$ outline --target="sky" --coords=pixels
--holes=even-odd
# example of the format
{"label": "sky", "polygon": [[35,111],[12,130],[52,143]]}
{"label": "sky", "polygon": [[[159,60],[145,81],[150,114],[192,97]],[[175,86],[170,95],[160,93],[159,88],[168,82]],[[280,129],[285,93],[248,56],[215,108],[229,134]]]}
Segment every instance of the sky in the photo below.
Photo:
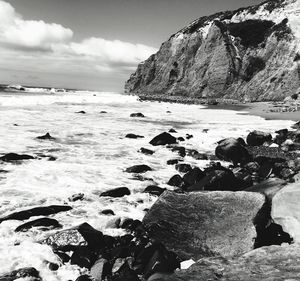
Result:
{"label": "sky", "polygon": [[7,84],[15,84],[96,90],[101,91],[113,91],[122,92],[125,82],[134,71],[139,63],[147,58],[158,50],[161,44],[173,34],[195,19],[207,15],[224,10],[229,10],[260,3],[262,0],[4,0],[0,0],[0,83]]}

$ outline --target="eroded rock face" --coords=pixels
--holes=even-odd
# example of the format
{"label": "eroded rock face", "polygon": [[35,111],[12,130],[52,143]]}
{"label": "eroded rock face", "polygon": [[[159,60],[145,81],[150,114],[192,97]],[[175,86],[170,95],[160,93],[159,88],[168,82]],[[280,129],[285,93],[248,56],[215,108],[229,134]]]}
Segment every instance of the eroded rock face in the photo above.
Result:
{"label": "eroded rock face", "polygon": [[231,256],[240,255],[252,249],[254,244],[254,240],[256,233],[253,221],[259,211],[265,202],[265,197],[259,193],[241,192],[201,192],[181,194],[165,191],[159,198],[146,215],[143,222],[150,231],[152,237],[162,241],[167,248],[175,252],[181,257],[185,259],[193,258],[198,259],[204,256]]}
{"label": "eroded rock face", "polygon": [[241,280],[245,281],[288,280],[298,280],[300,277],[300,268],[299,264],[300,252],[300,246],[295,244],[296,245],[274,246],[264,247],[252,251],[236,259],[231,260],[227,260],[215,258],[206,258],[202,259],[195,264],[188,270],[183,270],[170,276],[161,277],[156,281],[204,281],[211,280],[226,281]]}
{"label": "eroded rock face", "polygon": [[295,242],[300,243],[300,207],[299,203],[300,197],[300,182],[295,183],[287,186],[281,189],[274,197],[272,201],[272,210],[271,215],[274,221],[282,226],[283,230],[289,234],[293,238]]}
{"label": "eroded rock face", "polygon": [[276,100],[282,100],[286,97],[296,93],[300,85],[299,73],[300,69],[300,62],[297,47],[299,40],[297,13],[299,12],[300,4],[298,0],[277,0],[235,11],[219,13],[208,17],[200,18],[170,37],[168,41],[164,42],[158,52],[139,65],[137,69],[126,83],[125,92],[136,94],[140,96],[164,98],[172,96],[191,98],[218,98],[235,99],[247,101]]}

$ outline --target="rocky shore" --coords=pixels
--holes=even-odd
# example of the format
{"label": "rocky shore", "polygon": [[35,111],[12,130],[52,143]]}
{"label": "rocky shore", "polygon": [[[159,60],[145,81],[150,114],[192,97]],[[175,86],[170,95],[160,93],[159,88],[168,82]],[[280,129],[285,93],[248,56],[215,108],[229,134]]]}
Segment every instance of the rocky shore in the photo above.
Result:
{"label": "rocky shore", "polygon": [[[284,128],[271,134],[259,131],[251,131],[246,138],[227,138],[219,141],[214,153],[205,155],[184,146],[185,137],[177,137],[174,129],[154,136],[150,143],[153,147],[163,147],[172,151],[180,157],[173,161],[168,161],[168,165],[174,165],[177,172],[169,181],[170,191],[155,185],[149,186],[143,191],[159,198],[146,214],[143,221],[128,218],[115,220],[115,227],[126,231],[125,236],[107,236],[86,222],[70,229],[59,230],[62,226],[57,220],[47,217],[53,214],[70,211],[72,207],[65,205],[52,205],[17,211],[0,218],[0,223],[10,220],[30,220],[25,223],[21,221],[15,232],[24,232],[36,227],[57,230],[39,243],[51,246],[58,259],[58,263],[45,261],[49,269],[55,271],[65,264],[73,264],[82,268],[82,275],[75,281],[98,280],[116,281],[163,280],[274,280],[296,279],[300,277],[300,268],[296,262],[299,258],[300,224],[300,210],[298,206],[300,179],[300,120],[290,128]],[[24,278],[28,280],[43,280],[34,267],[13,270],[0,277],[0,281],[9,281]],[[1,161],[22,164],[23,161],[36,161],[35,156],[10,153],[2,156]],[[113,200],[131,194],[126,186],[102,192],[99,197],[107,197]],[[130,166],[124,171],[142,179],[145,172],[153,170],[149,165],[141,164]],[[210,159],[206,167],[202,169],[185,161],[186,154],[195,160]],[[82,200],[85,194],[74,194],[68,201]],[[150,155],[156,152],[149,149],[141,148],[138,153]],[[56,139],[48,133],[38,138],[42,141]],[[114,214],[113,210],[108,209],[101,212],[108,216]],[[142,113],[134,113],[131,118],[144,118]],[[186,139],[194,136],[187,134]]]}

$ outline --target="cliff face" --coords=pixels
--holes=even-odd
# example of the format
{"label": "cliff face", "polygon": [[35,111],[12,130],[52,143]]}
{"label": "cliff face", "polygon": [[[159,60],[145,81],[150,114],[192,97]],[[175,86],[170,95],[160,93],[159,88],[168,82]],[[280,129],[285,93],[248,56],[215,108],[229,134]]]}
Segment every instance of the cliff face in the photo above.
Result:
{"label": "cliff face", "polygon": [[186,96],[196,98],[216,98],[233,99],[249,101],[279,100],[296,93],[300,90],[300,0],[272,0],[259,5],[228,12],[223,12],[207,17],[200,18],[170,37],[168,41],[164,42],[158,52],[139,65],[137,69],[126,83],[124,92],[145,96],[159,95],[164,96]]}

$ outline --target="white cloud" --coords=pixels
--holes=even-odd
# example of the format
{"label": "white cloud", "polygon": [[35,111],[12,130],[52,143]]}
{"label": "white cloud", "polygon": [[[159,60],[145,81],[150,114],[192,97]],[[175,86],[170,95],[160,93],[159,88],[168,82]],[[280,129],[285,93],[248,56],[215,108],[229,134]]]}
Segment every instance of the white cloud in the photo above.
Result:
{"label": "white cloud", "polygon": [[72,30],[61,25],[53,23],[46,23],[43,21],[24,20],[21,15],[17,14],[15,10],[9,3],[0,0],[0,41],[2,44],[17,48],[25,48],[43,50],[49,50],[53,44],[59,43],[63,43],[68,41],[72,38],[73,34]]}

